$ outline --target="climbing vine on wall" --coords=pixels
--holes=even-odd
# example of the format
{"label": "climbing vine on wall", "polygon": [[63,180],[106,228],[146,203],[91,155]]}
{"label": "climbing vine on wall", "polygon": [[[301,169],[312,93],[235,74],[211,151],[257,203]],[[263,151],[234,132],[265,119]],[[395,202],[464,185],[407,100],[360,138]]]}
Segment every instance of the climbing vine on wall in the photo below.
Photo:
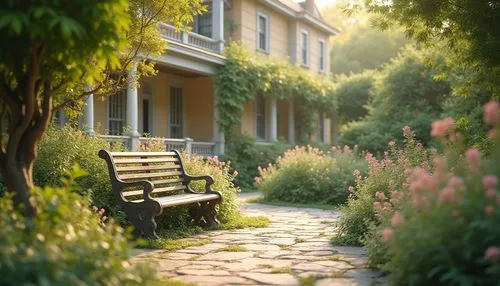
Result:
{"label": "climbing vine on wall", "polygon": [[244,105],[260,95],[274,97],[278,99],[288,99],[292,98],[296,101],[295,105],[300,116],[302,128],[308,133],[312,129],[314,114],[319,111],[332,115],[336,110],[337,103],[333,83],[323,77],[311,75],[308,71],[283,61],[265,60],[260,60],[252,56],[250,52],[234,42],[225,51],[227,61],[225,65],[218,69],[216,76],[216,84],[218,92],[217,102],[220,113],[219,124],[224,133],[230,136],[233,130],[240,122],[241,115],[244,110]]}

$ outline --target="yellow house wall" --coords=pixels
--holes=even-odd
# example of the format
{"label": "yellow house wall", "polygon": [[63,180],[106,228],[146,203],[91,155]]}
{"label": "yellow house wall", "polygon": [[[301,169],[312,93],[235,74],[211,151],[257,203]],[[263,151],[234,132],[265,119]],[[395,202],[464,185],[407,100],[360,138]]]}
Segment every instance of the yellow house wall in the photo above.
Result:
{"label": "yellow house wall", "polygon": [[301,32],[305,30],[309,33],[310,43],[310,65],[306,69],[310,70],[311,73],[319,73],[319,43],[320,39],[324,40],[326,46],[325,59],[325,74],[329,68],[329,56],[328,37],[327,35],[308,25],[301,23],[298,24],[297,47],[297,61],[300,66],[302,62],[301,49]]}
{"label": "yellow house wall", "polygon": [[243,0],[239,1],[235,1],[238,5],[234,5],[234,9],[240,9],[241,13],[234,13],[233,15],[240,18],[234,21],[239,24],[236,40],[240,40],[244,46],[260,55],[268,55],[265,53],[257,50],[257,11],[267,15],[269,23],[270,45],[270,56],[279,59],[287,59],[289,55],[288,19],[286,17],[268,8],[258,4],[253,0]]}
{"label": "yellow house wall", "polygon": [[214,113],[213,94],[213,82],[212,78],[206,77],[202,77],[198,78],[188,78],[185,80],[184,93],[185,135],[188,137],[192,138],[196,141],[210,141],[213,136],[213,118]]}

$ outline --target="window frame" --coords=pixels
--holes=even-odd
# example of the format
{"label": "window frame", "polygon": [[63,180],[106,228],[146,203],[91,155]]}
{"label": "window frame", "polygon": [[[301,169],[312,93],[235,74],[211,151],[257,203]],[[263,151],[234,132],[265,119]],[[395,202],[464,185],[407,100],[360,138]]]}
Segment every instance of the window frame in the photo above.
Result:
{"label": "window frame", "polygon": [[[301,66],[309,68],[310,67],[311,57],[310,41],[311,43],[310,35],[309,31],[305,30],[306,29],[301,29],[300,32],[300,56]],[[306,49],[306,62],[304,62],[304,53],[303,55],[304,49],[304,35],[306,35],[306,41],[305,45]]]}
{"label": "window frame", "polygon": [[[321,38],[320,38],[318,42],[319,56],[318,62],[318,66],[319,72],[324,73],[326,72],[326,62],[327,56],[326,47],[326,43],[325,39]],[[320,65],[323,64],[323,66]],[[323,51],[322,49],[323,47]]]}
{"label": "window frame", "polygon": [[[270,25],[269,16],[266,14],[258,10],[256,20],[257,18],[256,25],[256,49],[259,51],[269,54],[270,52]],[[265,49],[261,49],[260,34],[260,18],[264,18],[265,20],[265,33],[264,37],[265,41]]]}
{"label": "window frame", "polygon": [[[265,142],[267,139],[267,134],[268,130],[267,123],[267,102],[266,98],[262,95],[256,97],[255,102],[255,137],[257,141],[261,142]],[[259,116],[263,118],[263,135],[265,136],[259,136]],[[262,100],[261,104],[263,105],[261,106],[260,106],[259,101]],[[262,107],[262,112],[260,112],[260,108],[259,107]]]}
{"label": "window frame", "polygon": [[[186,132],[184,124],[185,124],[185,116],[184,112],[185,108],[184,95],[184,88],[179,86],[173,85],[169,85],[168,112],[168,137],[173,138],[180,139],[185,138],[185,132]],[[180,95],[179,106],[180,110],[175,114],[180,117],[179,124],[172,124],[172,120],[174,116],[172,111],[174,107],[173,102],[173,96],[178,96],[176,95]],[[173,127],[178,127],[180,130],[180,136],[174,137],[172,130]],[[173,94],[172,91],[174,89],[179,90],[181,94]]]}
{"label": "window frame", "polygon": [[[120,136],[127,135],[123,133],[123,129],[127,127],[127,90],[125,89],[121,89],[123,90],[120,90],[116,93],[111,95],[106,98],[106,127],[108,135],[116,135]],[[123,118],[113,117],[110,109],[113,108],[113,104],[117,102],[112,102],[112,97],[114,96],[122,96],[121,102],[120,102],[123,106],[119,109],[122,109],[123,114]],[[111,129],[111,122],[113,121],[117,122],[121,121],[122,123],[122,130],[117,130],[119,131],[115,134],[111,134],[114,133]]]}

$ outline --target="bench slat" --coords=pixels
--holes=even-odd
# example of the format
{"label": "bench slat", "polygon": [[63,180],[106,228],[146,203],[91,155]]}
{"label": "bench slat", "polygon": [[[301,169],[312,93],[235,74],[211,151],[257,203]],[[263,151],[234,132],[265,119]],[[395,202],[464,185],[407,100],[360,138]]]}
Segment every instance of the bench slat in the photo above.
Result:
{"label": "bench slat", "polygon": [[[173,191],[180,190],[185,190],[187,186],[183,185],[179,185],[177,186],[165,187],[161,188],[157,188],[153,189],[152,193],[156,193]],[[122,192],[123,196],[126,197],[132,196],[141,195],[143,194],[143,190],[135,190],[137,191],[132,191]]]}
{"label": "bench slat", "polygon": [[175,171],[173,172],[163,172],[147,173],[123,174],[119,175],[119,178],[123,180],[136,179],[145,179],[162,177],[177,176],[184,174],[180,171]]}
{"label": "bench slat", "polygon": [[[201,193],[203,194],[187,194],[175,195],[166,197],[154,198],[153,199],[159,202],[162,207],[176,206],[189,204],[197,202],[201,202],[206,201],[218,199],[220,197],[216,194],[207,194]],[[144,200],[135,200],[132,202],[141,202]]]}
{"label": "bench slat", "polygon": [[174,152],[110,152],[111,156],[114,157],[158,157],[173,156],[177,157],[177,154]]}
{"label": "bench slat", "polygon": [[145,159],[141,158],[127,159],[115,159],[113,160],[115,164],[135,164],[154,163],[162,163],[175,162],[179,162],[179,159],[175,157],[165,157],[163,158],[159,158]]}
{"label": "bench slat", "polygon": [[155,186],[156,185],[171,183],[179,183],[184,182],[186,181],[182,178],[176,178],[174,179],[155,180],[151,180]]}
{"label": "bench slat", "polygon": [[176,164],[170,165],[163,165],[143,166],[134,166],[120,167],[116,167],[116,169],[118,173],[124,172],[137,171],[146,171],[161,170],[176,169],[180,169],[181,167],[180,165]]}

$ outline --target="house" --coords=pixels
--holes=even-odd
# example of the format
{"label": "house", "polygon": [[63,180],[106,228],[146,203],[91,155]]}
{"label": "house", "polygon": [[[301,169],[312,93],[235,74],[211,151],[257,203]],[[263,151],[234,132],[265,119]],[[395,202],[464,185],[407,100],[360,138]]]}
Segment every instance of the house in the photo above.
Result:
{"label": "house", "polygon": [[[339,32],[324,22],[313,0],[300,1],[284,0],[207,0],[208,12],[197,17],[190,32],[176,30],[172,25],[161,24],[162,33],[168,42],[166,53],[162,57],[151,59],[155,62],[159,73],[156,77],[142,80],[139,88],[130,88],[101,101],[89,96],[82,119],[89,134],[95,134],[98,127],[100,135],[109,140],[129,141],[133,150],[142,141],[147,140],[143,134],[163,138],[167,148],[187,148],[189,152],[205,155],[220,154],[224,152],[224,135],[219,129],[217,122],[219,112],[215,103],[217,95],[214,79],[214,75],[218,67],[225,64],[224,45],[230,41],[239,41],[259,57],[281,59],[303,68],[314,74],[329,76],[329,67],[328,38]],[[260,97],[245,106],[238,132],[250,134],[263,144],[283,138],[291,143],[295,142],[297,133],[294,121],[294,102],[286,102],[267,97]],[[330,118],[319,118],[317,140],[329,144],[332,139]],[[126,126],[127,132],[122,134]]]}

